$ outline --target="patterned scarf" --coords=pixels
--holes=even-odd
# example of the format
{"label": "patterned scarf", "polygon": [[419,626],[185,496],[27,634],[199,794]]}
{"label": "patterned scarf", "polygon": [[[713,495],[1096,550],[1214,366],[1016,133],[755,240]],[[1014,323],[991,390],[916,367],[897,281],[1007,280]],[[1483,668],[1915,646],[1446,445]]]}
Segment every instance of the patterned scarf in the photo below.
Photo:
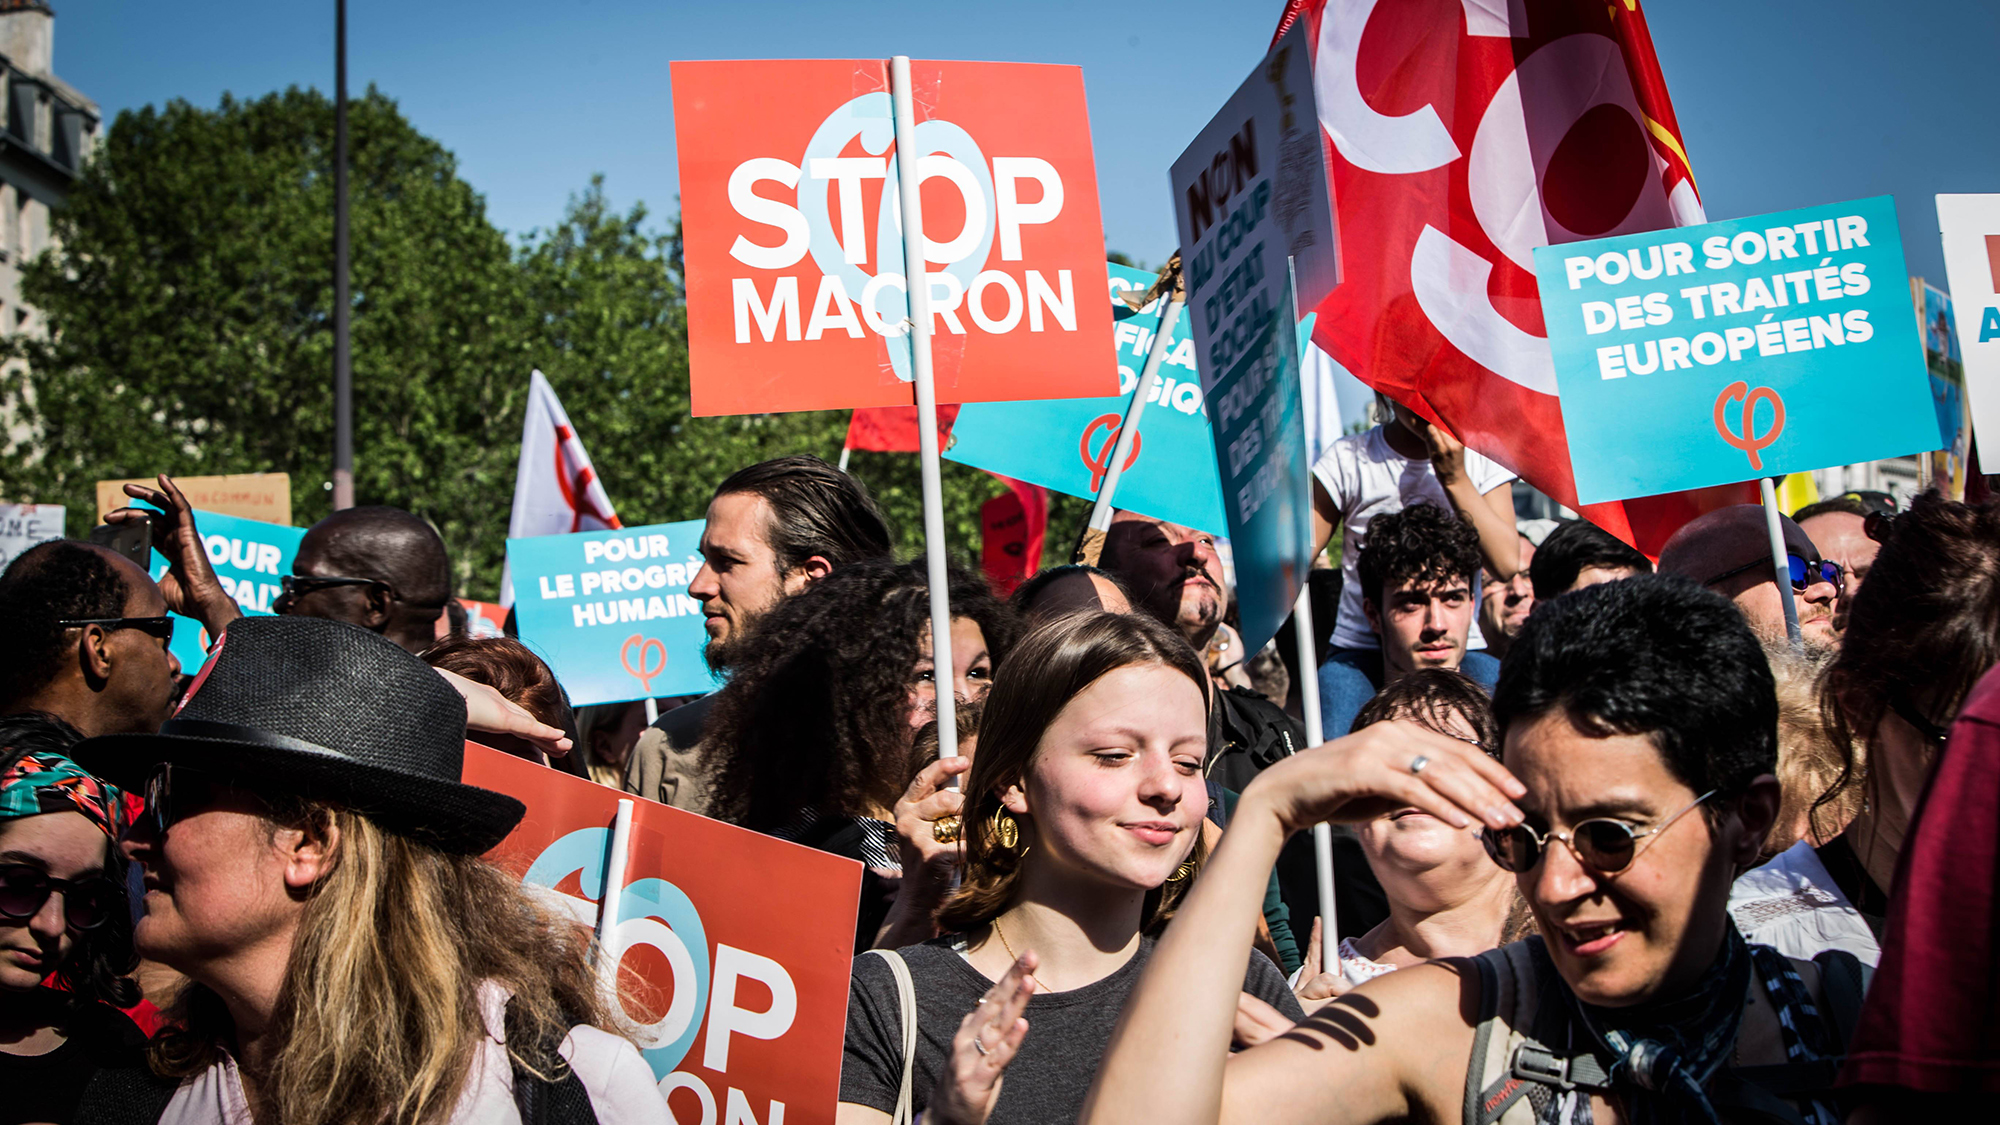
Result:
{"label": "patterned scarf", "polygon": [[[1614,1087],[1628,1094],[1623,1100],[1634,1125],[1721,1125],[1721,1120],[1706,1093],[1707,1084],[1730,1057],[1738,1035],[1752,968],[1749,946],[1730,922],[1719,958],[1695,991],[1679,997],[1626,1008],[1600,1008],[1582,1003],[1565,987],[1576,1018],[1613,1062],[1608,1068]],[[1551,1125],[1562,1120],[1588,1125],[1592,1120],[1587,1094],[1552,1099],[1543,1120]]]}
{"label": "patterned scarf", "polygon": [[[123,796],[120,791],[94,777],[63,755],[50,752],[28,752],[0,772],[0,821],[59,812],[79,812],[115,841],[120,831]],[[0,761],[8,755],[0,751]]]}

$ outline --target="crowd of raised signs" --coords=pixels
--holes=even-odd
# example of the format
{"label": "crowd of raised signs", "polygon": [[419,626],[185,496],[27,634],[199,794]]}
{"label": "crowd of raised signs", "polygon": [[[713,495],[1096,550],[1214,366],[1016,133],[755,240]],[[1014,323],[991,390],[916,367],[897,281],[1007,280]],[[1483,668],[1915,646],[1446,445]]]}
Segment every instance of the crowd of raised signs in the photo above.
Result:
{"label": "crowd of raised signs", "polygon": [[[1762,507],[1725,507],[1692,520],[1652,559],[1586,522],[1515,521],[1511,474],[1398,406],[1379,427],[1337,440],[1314,467],[1315,527],[1334,564],[1310,584],[1336,610],[1308,669],[1285,642],[1247,653],[1211,535],[1121,511],[1093,563],[1048,568],[1003,597],[972,573],[952,573],[950,668],[933,666],[926,567],[893,557],[891,532],[860,482],[808,455],[742,467],[714,490],[694,580],[721,689],[695,699],[571,708],[558,677],[519,639],[465,634],[443,541],[418,515],[379,506],[338,511],[307,531],[273,616],[244,617],[212,571],[187,500],[164,475],[108,524],[146,523],[169,567],[158,580],[117,550],[67,539],[29,548],[0,582],[0,1122],[336,1123],[669,1122],[670,1110],[591,954],[591,933],[483,857],[523,819],[521,801],[460,780],[466,738],[645,798],[864,863],[836,1121],[893,1122],[1806,1122],[1984,1119],[2000,1086],[2000,507],[1986,500],[1844,494],[1782,518],[1783,569]],[[201,669],[180,668],[167,646],[184,617],[213,639]],[[1315,676],[1329,742],[1308,747],[1299,699]],[[939,691],[957,698],[957,753],[941,753],[934,709]],[[1334,824],[1327,904],[1310,826]]]}

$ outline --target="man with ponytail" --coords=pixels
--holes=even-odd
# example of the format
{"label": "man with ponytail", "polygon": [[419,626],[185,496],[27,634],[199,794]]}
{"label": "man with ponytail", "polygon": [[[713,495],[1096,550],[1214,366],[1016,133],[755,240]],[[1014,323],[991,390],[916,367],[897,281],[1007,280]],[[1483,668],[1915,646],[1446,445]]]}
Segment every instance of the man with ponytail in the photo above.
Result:
{"label": "man with ponytail", "polygon": [[521,1122],[663,1123],[670,1120],[649,1069],[622,1032],[620,1001],[601,992],[587,960],[588,934],[534,899],[515,879],[479,858],[518,824],[525,808],[511,797],[460,783],[466,704],[441,677],[393,642],[354,626],[304,616],[239,620],[198,677],[185,707],[155,734],[106,735],[77,745],[76,756],[116,784],[147,794],[147,811],[124,846],[145,868],[145,910],[133,933],[140,952],[190,977],[149,1049],[149,1068],[98,1072],[78,1120],[174,1122],[178,1125],[464,1125]]}

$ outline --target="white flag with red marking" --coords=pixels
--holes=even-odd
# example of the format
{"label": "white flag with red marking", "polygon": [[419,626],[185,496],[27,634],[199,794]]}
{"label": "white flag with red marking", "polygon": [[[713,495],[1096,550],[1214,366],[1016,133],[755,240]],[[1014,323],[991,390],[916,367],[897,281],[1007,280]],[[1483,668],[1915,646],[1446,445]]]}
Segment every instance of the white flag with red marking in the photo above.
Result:
{"label": "white flag with red marking", "polygon": [[[618,528],[622,526],[582,444],[549,382],[539,370],[532,371],[508,535],[509,539]],[[514,598],[510,574],[503,574],[501,605],[511,605]]]}

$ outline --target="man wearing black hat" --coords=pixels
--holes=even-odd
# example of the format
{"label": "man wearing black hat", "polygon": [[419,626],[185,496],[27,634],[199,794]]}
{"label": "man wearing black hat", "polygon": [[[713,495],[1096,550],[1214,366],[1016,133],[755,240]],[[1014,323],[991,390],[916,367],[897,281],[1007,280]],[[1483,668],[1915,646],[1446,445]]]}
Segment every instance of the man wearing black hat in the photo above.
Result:
{"label": "man wearing black hat", "polygon": [[1694,519],[1674,534],[1661,551],[1658,572],[1688,577],[1730,599],[1744,615],[1755,632],[1767,642],[1786,643],[1787,628],[1779,578],[1791,583],[1803,640],[1808,649],[1832,649],[1839,641],[1833,625],[1833,611],[1842,580],[1840,564],[1825,560],[1809,536],[1793,520],[1780,516],[1789,572],[1780,577],[1774,566],[1764,509],[1758,505],[1745,504],[1722,508]]}

